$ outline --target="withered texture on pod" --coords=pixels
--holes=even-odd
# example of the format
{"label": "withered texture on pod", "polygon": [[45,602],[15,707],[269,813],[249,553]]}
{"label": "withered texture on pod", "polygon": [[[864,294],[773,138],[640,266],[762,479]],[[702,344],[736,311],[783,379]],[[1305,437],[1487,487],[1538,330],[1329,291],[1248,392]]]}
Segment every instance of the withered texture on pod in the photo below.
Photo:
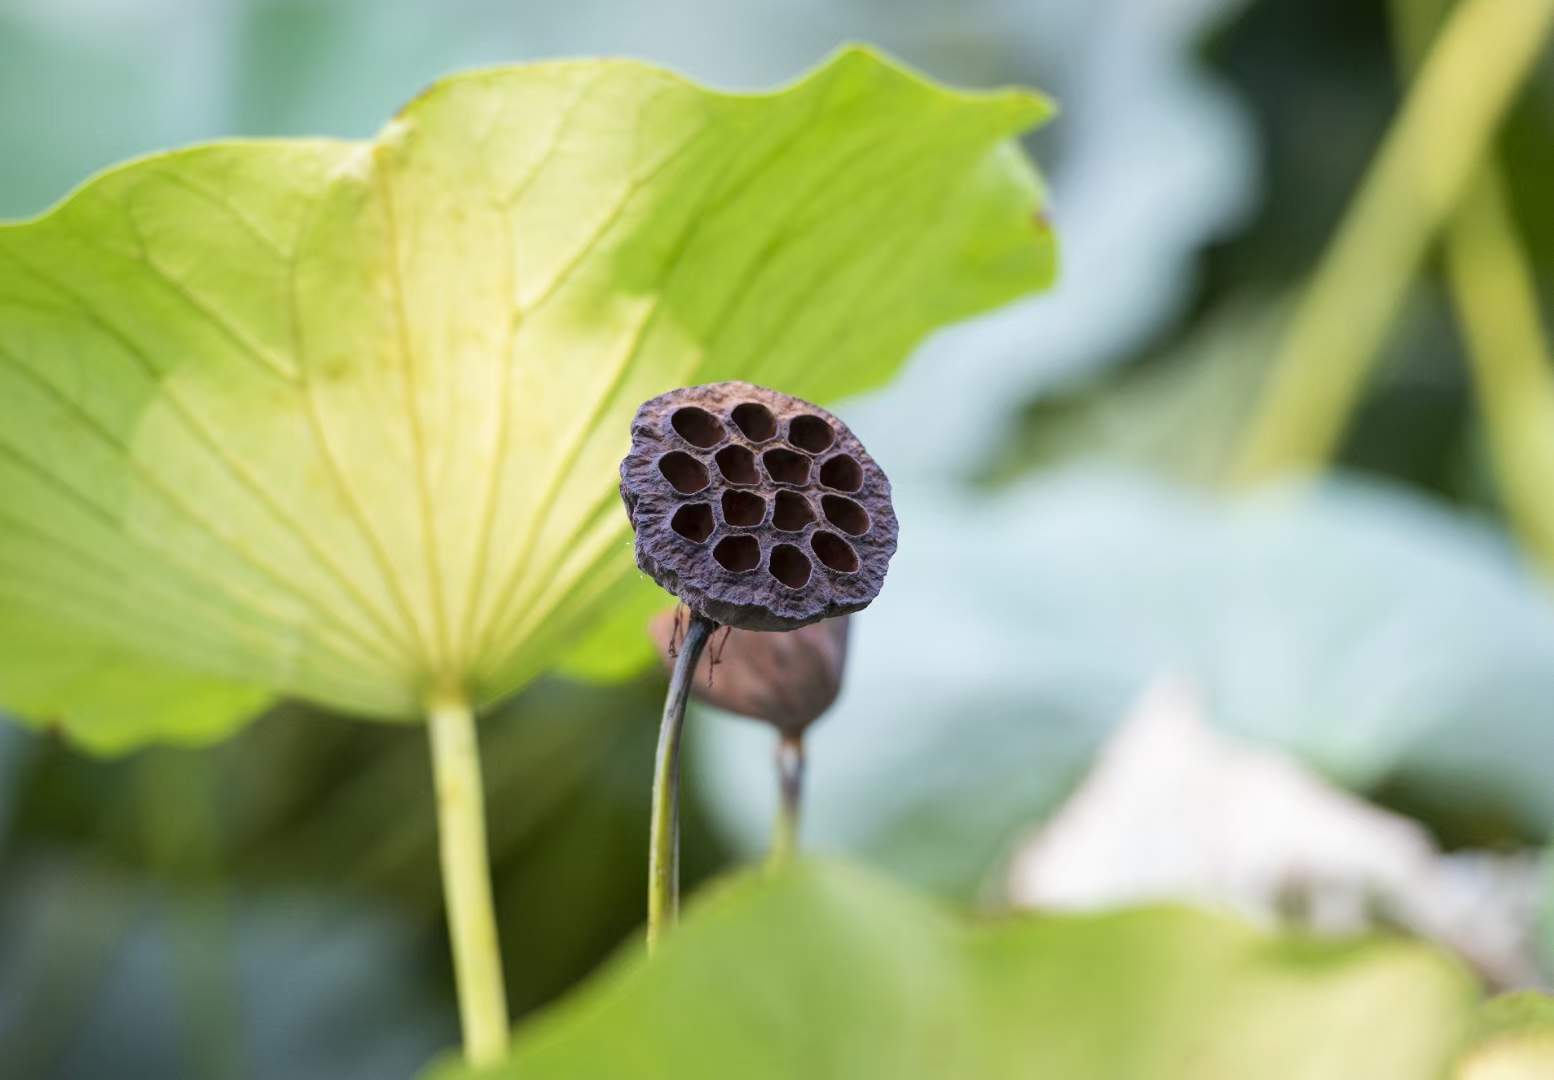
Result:
{"label": "withered texture on pod", "polygon": [[[701,655],[692,680],[691,695],[716,708],[770,724],[786,734],[800,735],[833,705],[840,692],[846,666],[850,619],[845,616],[827,620],[789,632],[774,633],[734,629],[724,630]],[[666,670],[672,671],[678,655],[678,645],[686,631],[684,611],[676,608],[657,613],[648,628]]]}
{"label": "withered texture on pod", "polygon": [[898,539],[888,479],[845,425],[826,411],[790,395],[738,381],[677,389],[643,403],[632,422],[632,448],[621,464],[621,493],[636,534],[635,549],[639,567],[696,613],[722,625],[761,631],[789,630],[862,609],[878,595]]}

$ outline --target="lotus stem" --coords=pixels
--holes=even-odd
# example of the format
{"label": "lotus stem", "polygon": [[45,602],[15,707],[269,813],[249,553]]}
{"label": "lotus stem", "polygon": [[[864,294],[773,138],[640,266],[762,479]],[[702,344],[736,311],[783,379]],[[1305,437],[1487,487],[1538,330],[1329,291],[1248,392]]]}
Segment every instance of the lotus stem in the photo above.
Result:
{"label": "lotus stem", "polygon": [[1554,0],[1463,0],[1447,18],[1295,312],[1233,470],[1233,480],[1256,483],[1284,471],[1320,466],[1332,455],[1363,392],[1372,363],[1431,242],[1473,182],[1500,123],[1535,66],[1554,25]]}
{"label": "lotus stem", "polygon": [[471,1067],[482,1068],[500,1063],[507,1055],[509,1021],[493,903],[485,823],[483,786],[475,722],[468,700],[461,695],[434,699],[428,712],[437,802],[442,875],[454,964],[465,1055]]}
{"label": "lotus stem", "polygon": [[679,889],[679,758],[686,706],[699,658],[716,624],[702,616],[693,614],[673,670],[666,698],[656,755],[650,832],[649,886],[647,924],[647,944],[649,953],[654,952],[678,917]]}
{"label": "lotus stem", "polygon": [[[1554,507],[1547,498],[1547,477],[1554,462],[1554,362],[1540,312],[1536,271],[1518,234],[1502,170],[1493,153],[1488,154],[1444,230],[1444,263],[1485,423],[1489,453],[1508,519],[1520,541],[1548,574],[1554,574]],[[1447,0],[1392,0],[1391,14],[1400,66],[1411,78],[1449,10]]]}
{"label": "lotus stem", "polygon": [[803,735],[784,732],[781,736],[776,754],[780,798],[768,860],[768,869],[775,871],[790,865],[797,854],[805,760]]}

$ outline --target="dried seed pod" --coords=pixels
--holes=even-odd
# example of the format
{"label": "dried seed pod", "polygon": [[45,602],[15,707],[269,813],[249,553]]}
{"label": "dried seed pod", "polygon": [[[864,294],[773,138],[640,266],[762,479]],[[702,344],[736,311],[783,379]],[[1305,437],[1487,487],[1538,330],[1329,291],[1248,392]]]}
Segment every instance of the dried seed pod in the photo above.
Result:
{"label": "dried seed pod", "polygon": [[723,625],[762,631],[788,630],[864,608],[877,596],[898,538],[888,479],[844,424],[827,412],[792,396],[743,382],[727,382],[677,389],[642,404],[633,421],[631,450],[621,464],[621,493],[636,534],[637,565],[695,612]]}
{"label": "dried seed pod", "polygon": [[[737,629],[718,632],[701,656],[692,681],[692,695],[717,708],[768,723],[791,735],[798,736],[830,708],[840,692],[847,656],[849,619],[845,616],[787,632],[761,632]],[[685,631],[685,614],[677,609],[657,613],[648,626],[666,669],[673,670],[677,641]]]}

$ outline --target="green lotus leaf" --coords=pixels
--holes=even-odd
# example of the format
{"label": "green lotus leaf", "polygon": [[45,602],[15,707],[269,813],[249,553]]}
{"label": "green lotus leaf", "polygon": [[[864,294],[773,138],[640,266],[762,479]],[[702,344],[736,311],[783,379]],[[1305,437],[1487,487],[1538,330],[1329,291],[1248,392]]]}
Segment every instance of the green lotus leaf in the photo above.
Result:
{"label": "green lotus leaf", "polygon": [[[586,635],[636,583],[627,527],[615,490],[630,417],[641,400],[678,385],[738,377],[825,401],[881,383],[928,331],[1046,284],[1055,261],[1038,179],[1012,139],[1050,114],[1046,101],[1027,92],[959,93],[935,86],[865,50],[848,50],[793,86],[765,95],[718,94],[636,61],[577,61],[492,70],[444,80],[413,102],[371,142],[290,141],[218,143],[140,160],[96,178],[43,218],[0,228],[0,594],[11,639],[40,624],[78,657],[112,654],[118,674],[295,695],[367,717],[415,718],[431,695],[458,694],[484,705],[517,689]],[[178,706],[163,727],[145,716],[99,746],[179,734]],[[84,724],[66,695],[47,709],[70,730]],[[31,663],[25,651],[0,655],[0,673]],[[37,711],[26,693],[0,704]]]}
{"label": "green lotus leaf", "polygon": [[196,745],[220,739],[265,710],[274,696],[263,689],[157,666],[112,645],[83,639],[78,633],[34,612],[20,612],[0,603],[0,699],[26,721],[39,726],[68,723],[71,736],[84,747],[101,754],[124,752],[150,741]]}
{"label": "green lotus leaf", "polygon": [[1554,998],[1537,992],[1529,991],[1502,996],[1485,1003],[1475,1017],[1468,1043],[1453,1074],[1456,1080],[1541,1080],[1554,1075]]}
{"label": "green lotus leaf", "polygon": [[[846,865],[803,864],[780,876],[743,878],[699,900],[670,942],[648,963],[636,950],[571,998],[519,1030],[509,1064],[479,1076],[531,1080],[675,1078],[679,1080],[785,1080],[803,1075],[863,1080],[1000,1080],[1037,1076],[1071,1080],[1278,1080],[1319,1077],[1364,1077],[1368,1080],[1430,1080],[1443,1074],[1468,1026],[1477,990],[1462,970],[1424,945],[1383,939],[1333,944],[1263,935],[1236,921],[1184,909],[1158,908],[1094,915],[1007,918],[990,924],[967,924],[897,887]],[[432,1070],[436,1080],[473,1076],[460,1062]]]}
{"label": "green lotus leaf", "polygon": [[677,599],[644,575],[634,580],[629,579],[617,588],[611,612],[599,621],[559,659],[555,670],[561,675],[584,682],[611,683],[625,681],[659,662],[657,650],[646,629],[653,615],[677,604]]}

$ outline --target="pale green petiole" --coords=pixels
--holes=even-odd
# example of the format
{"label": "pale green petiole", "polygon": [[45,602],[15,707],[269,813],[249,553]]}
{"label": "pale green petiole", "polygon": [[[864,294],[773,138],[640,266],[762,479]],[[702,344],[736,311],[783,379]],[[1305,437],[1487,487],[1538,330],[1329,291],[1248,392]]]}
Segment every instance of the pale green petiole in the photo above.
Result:
{"label": "pale green petiole", "polygon": [[500,1063],[508,1049],[508,1015],[491,888],[484,813],[484,799],[477,736],[472,710],[464,696],[449,695],[433,699],[429,707],[429,724],[436,791],[442,874],[457,986],[465,1055],[470,1065],[478,1068]]}

